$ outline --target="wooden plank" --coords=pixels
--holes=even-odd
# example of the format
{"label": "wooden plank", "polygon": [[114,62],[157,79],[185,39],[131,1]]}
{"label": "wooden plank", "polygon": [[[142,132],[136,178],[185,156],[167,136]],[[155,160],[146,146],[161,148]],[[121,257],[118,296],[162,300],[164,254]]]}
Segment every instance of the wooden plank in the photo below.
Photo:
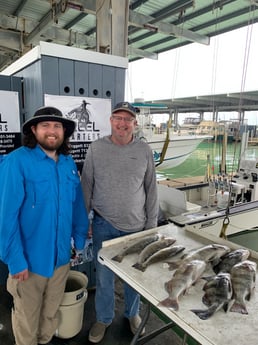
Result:
{"label": "wooden plank", "polygon": [[158,181],[158,183],[166,186],[171,187],[177,188],[186,186],[202,184],[202,183],[206,183],[205,178],[204,176],[197,176],[193,177],[187,177],[174,179],[170,179],[162,180]]}

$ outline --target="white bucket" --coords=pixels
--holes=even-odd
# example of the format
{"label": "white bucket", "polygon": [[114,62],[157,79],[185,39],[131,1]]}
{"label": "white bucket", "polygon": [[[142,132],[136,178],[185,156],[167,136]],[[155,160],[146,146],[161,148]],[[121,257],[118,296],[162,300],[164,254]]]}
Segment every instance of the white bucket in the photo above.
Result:
{"label": "white bucket", "polygon": [[64,296],[61,304],[59,308],[59,325],[55,335],[60,338],[70,338],[74,336],[79,333],[82,327],[83,322],[84,308],[84,303],[86,302],[88,294],[86,288],[88,284],[88,279],[86,275],[78,271],[70,270],[66,284]]}

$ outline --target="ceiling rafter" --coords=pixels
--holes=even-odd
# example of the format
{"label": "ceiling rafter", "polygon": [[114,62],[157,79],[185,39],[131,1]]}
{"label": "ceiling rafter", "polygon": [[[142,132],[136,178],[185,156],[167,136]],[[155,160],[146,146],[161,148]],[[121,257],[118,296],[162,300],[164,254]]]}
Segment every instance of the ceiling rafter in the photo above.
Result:
{"label": "ceiling rafter", "polygon": [[15,16],[18,16],[21,12],[24,6],[28,0],[24,0],[20,1],[20,2],[17,7],[12,14]]}
{"label": "ceiling rafter", "polygon": [[[230,20],[245,14],[248,14],[249,12],[254,10],[253,6],[250,10],[250,8],[246,8],[239,10],[234,11],[229,14],[219,17],[221,18],[216,18],[206,22],[205,24],[201,24],[191,28],[191,31],[195,32],[199,30],[201,30],[208,27],[213,27],[217,26],[218,23],[228,22]],[[251,23],[248,23],[245,19],[245,21],[236,25],[233,25],[226,28],[228,29],[218,29],[214,30],[212,34],[208,36],[211,37],[230,31],[234,30],[234,29],[246,26]],[[176,38],[176,37],[171,36],[173,37],[166,37],[162,39],[156,41],[156,45],[161,45],[170,41]],[[175,45],[174,44],[174,48],[177,48],[187,44],[189,42],[183,41],[182,41]],[[151,48],[151,44],[147,44],[140,47],[140,48],[144,50]],[[129,42],[131,44],[135,43],[135,42],[143,39],[143,36],[139,37],[136,38],[136,39]],[[252,23],[254,23],[258,22],[258,18],[253,18]],[[159,53],[166,51],[168,49],[162,49],[158,50],[158,54]],[[237,0],[228,0],[227,4],[235,1]],[[149,34],[146,34],[144,38],[147,38],[145,37]],[[217,2],[215,6],[218,6]]]}
{"label": "ceiling rafter", "polygon": [[[214,10],[218,8],[221,8],[221,1],[218,1],[215,3],[207,6],[199,10],[195,11],[192,13],[185,15],[170,23],[176,26],[181,25],[189,21],[191,21]],[[150,37],[151,33],[146,33],[142,35],[137,37],[136,38],[131,40],[130,43],[134,43],[141,40],[145,39],[148,37]],[[201,25],[191,28],[191,31],[195,32],[198,30],[202,29]],[[223,2],[223,6],[234,2],[237,0],[227,0]],[[161,40],[157,42],[158,44],[165,43],[163,42],[165,41]],[[211,25],[211,21],[210,21],[208,25]],[[213,24],[215,23],[213,20]]]}
{"label": "ceiling rafter", "polygon": [[134,12],[130,11],[129,14],[129,24],[148,30],[152,32],[161,33],[170,36],[182,37],[190,41],[191,41],[208,45],[209,43],[209,38],[206,36],[198,34],[186,29],[175,26],[177,25],[161,22],[155,21],[155,25],[153,25],[154,19],[152,16],[148,16],[144,15]]}
{"label": "ceiling rafter", "polygon": [[[173,15],[178,14],[178,15],[184,10],[187,8],[192,7],[194,2],[193,0],[184,0],[180,2],[180,5],[178,2],[170,5],[161,10],[155,12],[151,14],[152,20],[151,18],[150,24],[154,24],[155,22],[160,21],[167,18],[172,16]],[[133,34],[139,30],[136,28],[130,28],[129,26],[129,33],[130,35]]]}
{"label": "ceiling rafter", "polygon": [[70,29],[79,22],[83,19],[89,14],[85,13],[80,13],[78,16],[66,24],[66,25],[62,28],[67,30]]}
{"label": "ceiling rafter", "polygon": [[67,9],[67,5],[65,0],[62,0],[58,3],[54,3],[52,6],[51,10],[41,19],[39,23],[33,30],[30,34],[25,37],[24,41],[25,45],[27,45],[39,40],[41,35],[45,31],[55,23],[57,22],[59,17],[63,15]]}
{"label": "ceiling rafter", "polygon": [[[128,45],[127,49],[129,61],[133,61],[145,57],[157,59],[159,53],[178,48],[193,42],[197,42],[206,44],[211,37],[245,26],[249,24],[258,22],[258,13],[257,0],[164,0],[159,2],[151,0],[131,0],[129,6]],[[0,72],[3,66],[15,60],[27,50],[33,48],[40,40],[67,45],[73,45],[85,49],[96,49],[96,29],[99,24],[96,20],[96,0],[8,0],[0,2]]]}

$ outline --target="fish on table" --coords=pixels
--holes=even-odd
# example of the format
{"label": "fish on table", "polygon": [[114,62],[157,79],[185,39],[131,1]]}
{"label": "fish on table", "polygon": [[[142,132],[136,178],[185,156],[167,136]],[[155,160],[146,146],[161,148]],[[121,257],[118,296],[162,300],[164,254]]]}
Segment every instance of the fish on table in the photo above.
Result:
{"label": "fish on table", "polygon": [[219,261],[222,256],[229,252],[230,252],[230,248],[228,246],[217,244],[213,243],[215,244],[206,245],[196,249],[193,249],[187,253],[184,254],[179,260],[175,261],[170,261],[166,263],[169,265],[169,270],[172,270],[177,268],[182,264],[184,264],[193,260],[202,260],[206,262],[207,263],[211,261],[212,265],[216,265]]}
{"label": "fish on table", "polygon": [[146,259],[145,261],[141,262],[137,262],[137,263],[133,265],[133,267],[140,270],[144,272],[148,266],[154,263],[158,262],[163,261],[172,257],[183,251],[185,248],[184,246],[180,245],[173,245],[173,244],[169,246],[161,249],[156,252]]}
{"label": "fish on table", "polygon": [[208,280],[203,287],[203,291],[206,291],[201,301],[209,308],[205,309],[191,309],[191,311],[197,315],[200,319],[205,320],[209,319],[214,313],[223,308],[225,312],[228,310],[231,299],[233,293],[231,279],[229,273],[220,273],[215,276],[204,278]]}
{"label": "fish on table", "polygon": [[233,296],[234,302],[230,309],[231,312],[237,312],[243,314],[248,314],[246,305],[246,301],[250,301],[250,300],[255,288],[257,263],[249,260],[246,260],[242,262],[235,265],[231,270],[231,277],[233,289]]}
{"label": "fish on table", "polygon": [[137,263],[136,263],[132,266],[136,268],[140,267],[140,265],[154,254],[160,250],[169,246],[170,246],[176,242],[176,239],[175,239],[171,237],[166,237],[164,238],[149,244],[141,251],[138,257]]}
{"label": "fish on table", "polygon": [[221,260],[217,265],[213,266],[213,269],[216,274],[218,274],[220,272],[226,272],[230,273],[231,270],[233,266],[245,260],[247,260],[250,255],[250,251],[247,249],[243,248],[239,248],[228,253],[221,257]]}
{"label": "fish on table", "polygon": [[193,260],[178,267],[178,268],[174,273],[171,279],[164,284],[165,288],[169,295],[169,297],[159,302],[159,306],[163,306],[171,309],[176,311],[179,310],[179,298],[181,295],[185,295],[191,286],[194,285],[201,276],[205,270],[206,266],[206,262],[202,260]]}
{"label": "fish on table", "polygon": [[118,254],[113,257],[112,256],[112,260],[119,262],[123,262],[121,261],[125,258],[124,257],[130,254],[137,253],[141,252],[145,247],[151,243],[158,241],[164,238],[164,235],[157,233],[154,234],[142,237],[139,239],[134,241],[129,245],[124,247]]}

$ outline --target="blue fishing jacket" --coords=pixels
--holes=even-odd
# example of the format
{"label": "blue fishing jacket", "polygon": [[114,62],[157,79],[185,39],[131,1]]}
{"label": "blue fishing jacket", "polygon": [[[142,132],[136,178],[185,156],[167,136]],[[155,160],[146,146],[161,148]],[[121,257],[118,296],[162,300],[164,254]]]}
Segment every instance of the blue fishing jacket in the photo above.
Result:
{"label": "blue fishing jacket", "polygon": [[83,250],[88,230],[88,218],[85,206],[79,177],[76,166],[71,156],[59,155],[58,163],[48,157],[40,147],[33,148],[21,147],[6,156],[0,166],[0,258],[7,264],[11,275],[27,269],[32,272],[47,277],[53,276],[54,269],[69,263],[71,252],[71,239],[73,239],[76,249]]}

